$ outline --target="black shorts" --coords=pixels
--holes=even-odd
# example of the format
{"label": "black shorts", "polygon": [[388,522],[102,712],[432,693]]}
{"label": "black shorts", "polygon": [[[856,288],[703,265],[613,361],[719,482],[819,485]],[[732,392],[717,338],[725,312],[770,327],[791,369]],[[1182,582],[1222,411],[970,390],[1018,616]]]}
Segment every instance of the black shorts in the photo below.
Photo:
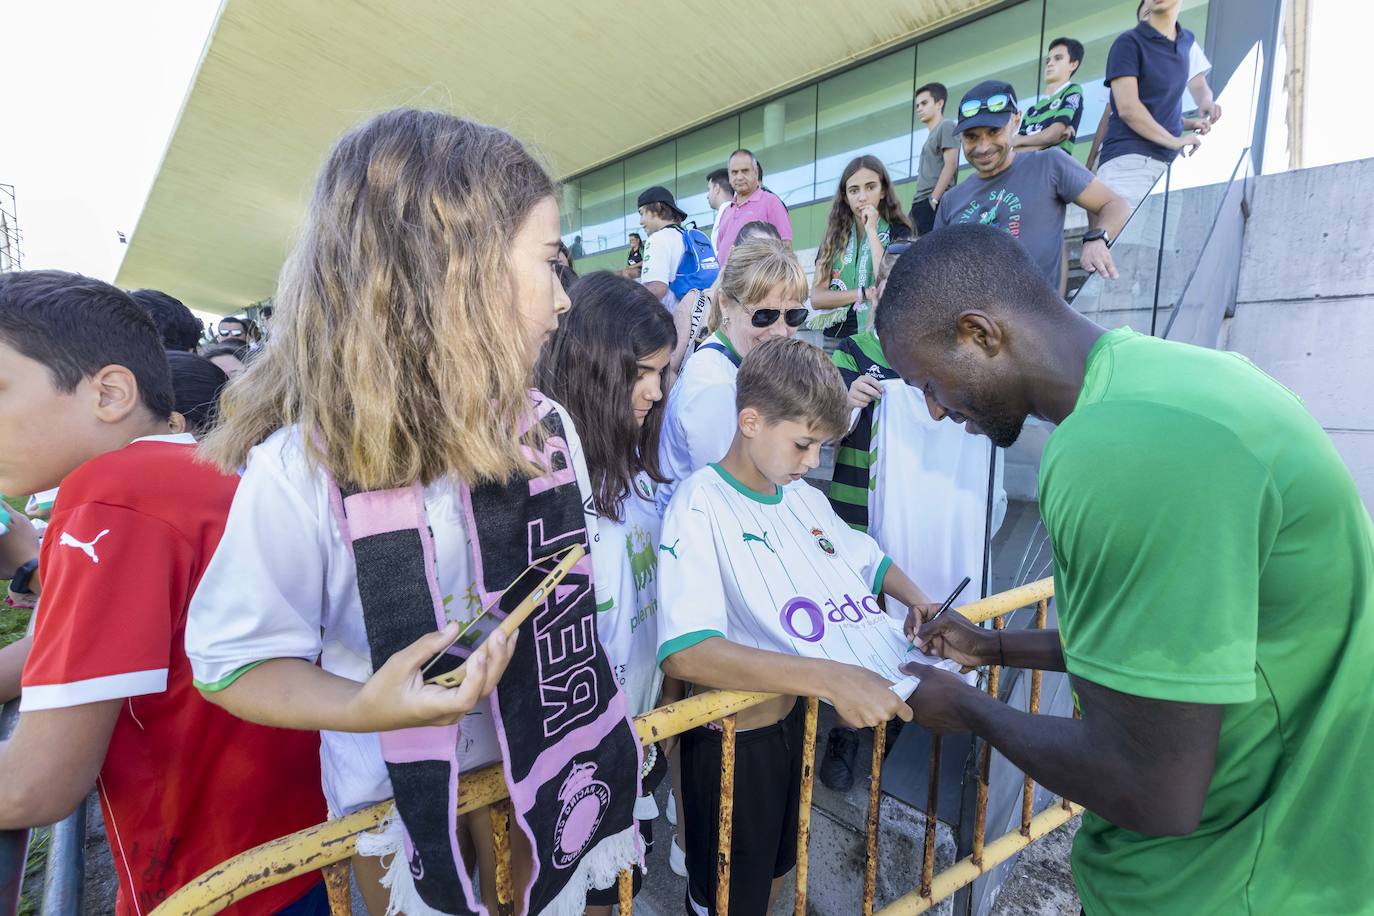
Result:
{"label": "black shorts", "polygon": [[[795,868],[805,711],[805,703],[797,701],[789,715],[775,724],[736,734],[733,827],[731,847],[730,910],[735,913],[765,914],[773,880]],[[681,749],[683,802],[689,902],[687,909],[715,913],[720,794],[721,732],[700,727],[683,734]]]}
{"label": "black shorts", "polygon": [[935,209],[931,206],[929,197],[913,202],[910,215],[918,236],[925,235],[933,230],[935,219]]}
{"label": "black shorts", "polygon": [[[642,782],[642,792],[646,795],[652,795],[667,774],[667,757],[660,748],[654,764]],[[608,888],[589,890],[586,897],[586,906],[613,906],[619,902],[619,879]],[[652,820],[636,820],[643,841],[646,858],[653,841]],[[632,869],[633,887],[633,895],[638,895],[643,881],[643,870],[636,864]]]}

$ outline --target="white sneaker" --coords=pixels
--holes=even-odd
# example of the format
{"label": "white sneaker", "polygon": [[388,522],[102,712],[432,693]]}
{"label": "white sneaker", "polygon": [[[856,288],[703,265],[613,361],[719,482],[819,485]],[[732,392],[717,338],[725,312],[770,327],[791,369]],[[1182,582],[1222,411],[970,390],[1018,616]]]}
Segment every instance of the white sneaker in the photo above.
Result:
{"label": "white sneaker", "polygon": [[667,795],[666,806],[666,816],[669,823],[672,827],[677,827],[677,818],[676,805],[673,790],[670,788]]}
{"label": "white sneaker", "polygon": [[686,878],[688,874],[686,865],[685,852],[678,842],[677,834],[674,832],[670,846],[669,861],[670,868],[678,877]]}

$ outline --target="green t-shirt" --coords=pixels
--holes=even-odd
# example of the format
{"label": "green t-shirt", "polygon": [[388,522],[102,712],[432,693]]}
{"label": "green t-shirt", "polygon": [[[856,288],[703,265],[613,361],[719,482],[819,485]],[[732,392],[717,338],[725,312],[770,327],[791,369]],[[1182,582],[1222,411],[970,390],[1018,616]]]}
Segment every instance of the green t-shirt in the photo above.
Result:
{"label": "green t-shirt", "polygon": [[1045,446],[1040,477],[1041,510],[1052,539],[1059,618],[1067,668],[1072,675],[1134,696],[1225,706],[1215,768],[1199,828],[1185,837],[1146,837],[1087,813],[1074,843],[1073,870],[1087,914],[1349,914],[1374,912],[1374,838],[1374,697],[1369,670],[1374,657],[1374,532],[1350,475],[1326,434],[1294,395],[1238,355],[1167,342],[1122,329],[1107,333],[1092,347],[1077,405]]}

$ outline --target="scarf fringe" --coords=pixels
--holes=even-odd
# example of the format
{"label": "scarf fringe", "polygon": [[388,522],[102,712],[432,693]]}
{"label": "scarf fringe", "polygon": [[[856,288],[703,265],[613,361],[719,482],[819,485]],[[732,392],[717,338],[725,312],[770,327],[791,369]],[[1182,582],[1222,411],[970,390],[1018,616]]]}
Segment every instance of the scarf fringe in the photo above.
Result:
{"label": "scarf fringe", "polygon": [[[540,916],[581,916],[585,909],[587,891],[605,888],[615,885],[621,871],[643,861],[640,834],[637,824],[621,833],[607,838],[583,856],[565,887]],[[394,806],[376,831],[360,834],[357,841],[358,855],[383,859],[386,870],[380,884],[390,892],[386,916],[447,916],[429,907],[419,895],[404,853],[404,828]]]}
{"label": "scarf fringe", "polygon": [[[394,805],[376,831],[360,834],[357,841],[357,854],[382,859],[386,870],[381,880],[382,887],[390,892],[386,916],[450,916],[430,907],[420,896],[404,852],[404,826]],[[385,861],[387,855],[391,857],[390,862]]]}
{"label": "scarf fringe", "polygon": [[587,892],[594,888],[600,889],[614,886],[621,871],[642,862],[641,837],[636,823],[630,827],[618,834],[608,837],[581,858],[574,873],[557,897],[541,912],[538,916],[581,916],[585,910]]}

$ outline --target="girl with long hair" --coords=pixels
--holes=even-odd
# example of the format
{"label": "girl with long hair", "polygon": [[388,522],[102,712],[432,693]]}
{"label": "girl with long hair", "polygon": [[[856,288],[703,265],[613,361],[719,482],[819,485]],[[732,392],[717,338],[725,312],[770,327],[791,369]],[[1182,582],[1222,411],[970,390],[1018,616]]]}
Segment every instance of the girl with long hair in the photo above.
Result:
{"label": "girl with long hair", "polygon": [[638,279],[642,271],[643,253],[643,241],[638,232],[631,232],[628,236],[628,247],[626,267],[622,272],[623,276],[632,279]]}
{"label": "girl with long hair", "polygon": [[[278,287],[273,342],[225,392],[222,423],[202,442],[202,453],[226,470],[245,469],[224,535],[192,604],[187,639],[197,682],[207,698],[241,717],[279,727],[321,730],[324,792],[334,817],[395,797],[400,814],[380,833],[361,836],[354,867],[371,912],[429,913],[436,859],[408,858],[416,831],[391,783],[397,767],[391,736],[432,733],[463,720],[447,752],[465,771],[502,759],[489,695],[517,647],[497,632],[467,658],[467,680],[452,689],[425,683],[419,669],[452,648],[461,624],[479,616],[489,599],[486,530],[473,522],[476,498],[501,486],[529,492],[546,469],[536,456],[554,444],[532,420],[531,384],[537,355],[570,303],[554,273],[561,254],[554,182],[518,141],[503,131],[437,112],[400,109],[378,115],[342,137],[327,159]],[[397,492],[415,493],[409,529],[425,547],[426,613],[451,622],[389,655],[377,655],[378,630],[389,622],[371,611],[407,584],[398,571],[364,581],[366,556],[352,504]],[[458,825],[462,860],[477,852],[483,900],[496,911],[490,816],[478,810]],[[517,828],[517,869],[530,863]],[[468,900],[474,899],[465,868],[457,868]]]}
{"label": "girl with long hair", "polygon": [[819,313],[808,326],[824,330],[826,336],[844,338],[866,329],[869,291],[876,283],[876,269],[890,240],[911,236],[912,226],[896,195],[884,164],[876,156],[862,155],[851,160],[842,173],[830,210],[823,239],[818,251],[811,295],[811,306]]}
{"label": "girl with long hair", "polygon": [[717,319],[714,333],[687,359],[669,397],[661,445],[661,466],[671,481],[658,489],[656,500],[660,514],[665,510],[676,482],[725,455],[736,430],[735,377],[741,359],[760,342],[772,337],[791,337],[806,320],[806,276],[795,255],[781,240],[759,237],[736,245],[720,274],[711,313]]}
{"label": "girl with long hair", "polygon": [[[654,504],[654,491],[667,480],[659,466],[658,452],[669,361],[677,341],[673,317],[643,285],[606,271],[583,276],[571,290],[572,307],[547,345],[535,371],[539,389],[566,408],[578,430],[597,519],[597,542],[607,549],[592,553],[599,596],[605,590],[596,615],[598,633],[634,716],[655,708],[664,679],[656,657],[656,566],[661,522]],[[644,757],[642,797],[635,811],[647,840],[657,809],[651,794],[666,770],[666,761],[653,746]],[[618,898],[616,887],[588,892],[588,916],[608,916]],[[633,882],[637,893],[643,877],[636,867]]]}

